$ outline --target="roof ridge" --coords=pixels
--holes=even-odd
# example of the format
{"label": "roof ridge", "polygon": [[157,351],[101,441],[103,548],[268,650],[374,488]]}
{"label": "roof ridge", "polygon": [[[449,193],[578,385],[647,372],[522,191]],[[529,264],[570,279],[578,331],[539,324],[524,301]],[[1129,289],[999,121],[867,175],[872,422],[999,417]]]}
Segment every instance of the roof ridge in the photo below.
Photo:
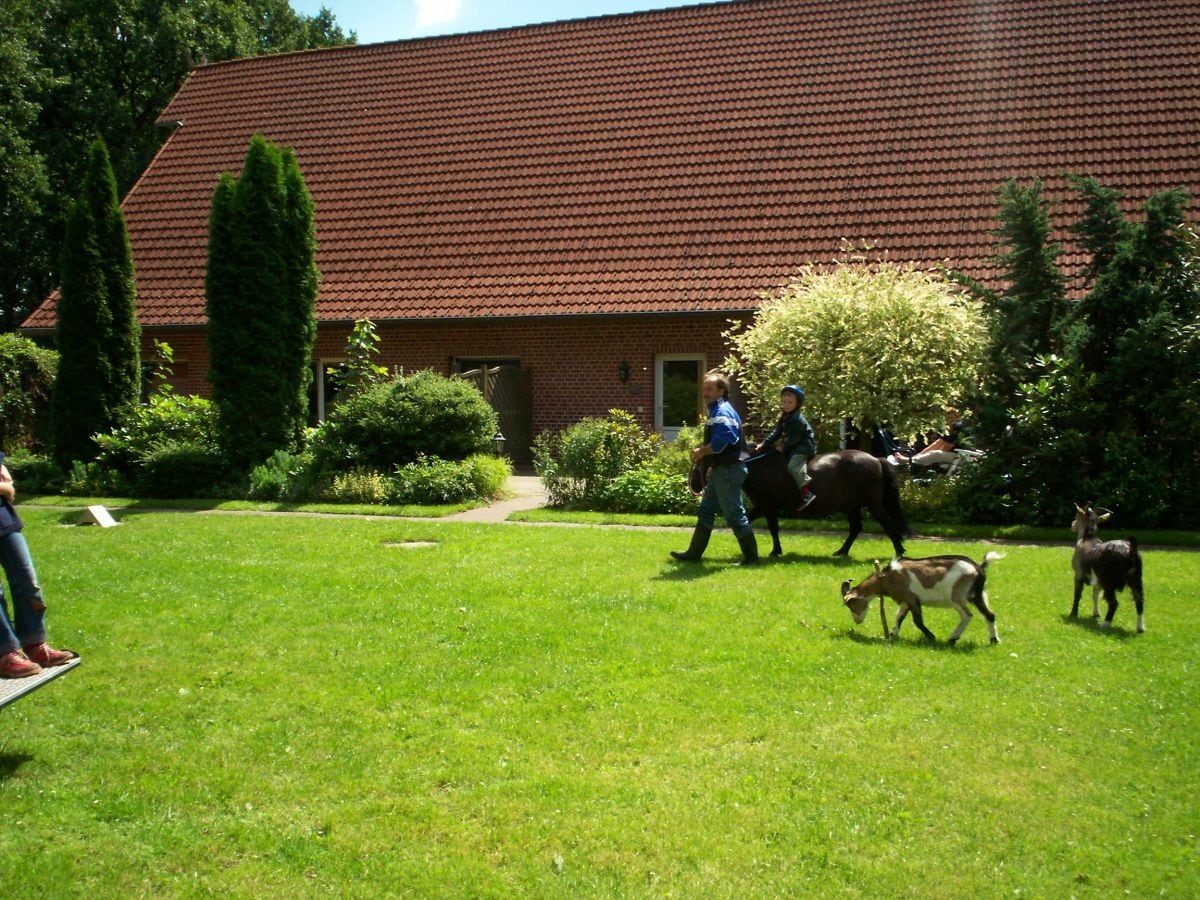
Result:
{"label": "roof ridge", "polygon": [[[326,55],[343,54],[406,45],[436,45],[489,39],[511,33],[535,32],[541,30],[561,30],[613,20],[691,14],[714,7],[727,7],[735,5],[772,4],[782,0],[703,0],[697,3],[666,8],[595,15],[451,33],[409,37],[363,44],[349,44],[329,47],[311,48],[240,57],[199,64],[192,71],[285,58],[317,54]],[[808,2],[822,2],[822,0],[808,0]]]}

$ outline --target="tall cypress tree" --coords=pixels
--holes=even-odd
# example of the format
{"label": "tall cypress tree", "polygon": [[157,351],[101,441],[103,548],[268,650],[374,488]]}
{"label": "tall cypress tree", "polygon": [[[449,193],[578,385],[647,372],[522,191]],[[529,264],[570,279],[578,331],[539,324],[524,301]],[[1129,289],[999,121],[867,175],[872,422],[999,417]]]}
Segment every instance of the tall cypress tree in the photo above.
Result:
{"label": "tall cypress tree", "polygon": [[141,377],[140,350],[140,330],[136,316],[136,286],[131,247],[125,220],[119,202],[115,177],[104,142],[98,139],[90,146],[87,176],[84,183],[85,195],[95,221],[97,245],[104,262],[105,295],[110,314],[110,326],[105,349],[110,361],[110,379],[106,392],[106,407],[115,419],[140,399]]}
{"label": "tall cypress tree", "polygon": [[[313,318],[316,278],[311,204],[297,166],[285,181],[284,153],[258,134],[252,139],[240,177],[223,176],[214,194],[210,225],[208,273],[206,279],[206,307],[209,319],[210,371],[218,413],[219,441],[232,464],[243,469],[263,460],[276,450],[295,446],[304,424],[305,396],[315,324]],[[307,200],[307,224],[290,222],[292,208],[301,214]],[[290,200],[288,183],[294,181],[295,198]]]}
{"label": "tall cypress tree", "polygon": [[91,436],[111,429],[137,400],[140,387],[139,330],[136,322],[134,272],[127,231],[119,205],[113,171],[103,142],[97,139],[89,149],[88,167],[80,195],[72,207],[65,232],[56,334],[61,359],[51,409],[55,455],[63,462],[93,459],[97,450]]}
{"label": "tall cypress tree", "polygon": [[307,420],[308,390],[312,379],[311,356],[316,334],[315,302],[317,298],[319,275],[316,265],[316,242],[314,207],[295,154],[288,148],[282,158],[286,203],[286,212],[284,221],[287,282],[287,301],[289,324],[289,346],[295,358],[287,371],[292,380],[289,387],[292,404],[290,412],[298,443]]}
{"label": "tall cypress tree", "polygon": [[1000,188],[1000,228],[995,232],[1004,250],[996,260],[1004,267],[1008,284],[1002,302],[1008,344],[1012,353],[1011,363],[1023,375],[1033,357],[1056,349],[1055,328],[1065,308],[1065,280],[1056,262],[1063,250],[1052,240],[1048,204],[1043,198],[1043,186],[1038,178],[1028,187],[1023,187],[1012,179]]}
{"label": "tall cypress tree", "polygon": [[94,221],[87,203],[76,202],[70,212],[65,231],[60,292],[56,313],[56,339],[60,360],[51,403],[51,430],[55,456],[63,465],[73,460],[91,460],[98,452],[91,435],[107,430],[109,422],[105,406],[106,386],[111,380],[108,358],[104,352],[104,341],[111,328],[111,315],[104,297],[105,286]]}

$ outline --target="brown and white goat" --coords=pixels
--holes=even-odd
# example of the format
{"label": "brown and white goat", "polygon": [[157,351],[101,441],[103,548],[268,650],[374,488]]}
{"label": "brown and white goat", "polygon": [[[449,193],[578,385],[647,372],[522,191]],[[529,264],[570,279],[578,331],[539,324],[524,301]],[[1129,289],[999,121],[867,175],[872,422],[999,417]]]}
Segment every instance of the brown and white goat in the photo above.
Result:
{"label": "brown and white goat", "polygon": [[1118,605],[1116,593],[1128,586],[1133,596],[1137,613],[1137,633],[1144,633],[1144,597],[1142,575],[1142,561],[1135,538],[1131,537],[1126,540],[1101,541],[1098,537],[1098,524],[1105,522],[1113,515],[1110,511],[1096,508],[1089,504],[1084,507],[1076,506],[1077,511],[1072,527],[1078,536],[1072,561],[1074,572],[1074,597],[1070,617],[1076,618],[1084,584],[1093,584],[1093,618],[1099,618],[1098,597],[1103,592],[1107,605],[1107,614],[1101,628],[1109,628]]}
{"label": "brown and white goat", "polygon": [[914,559],[897,557],[881,570],[879,562],[875,560],[875,573],[853,588],[849,580],[842,584],[843,602],[851,612],[856,623],[860,625],[865,618],[872,597],[891,597],[899,606],[895,624],[889,636],[895,638],[906,615],[911,611],[914,623],[929,640],[937,640],[923,622],[922,607],[952,607],[960,614],[960,624],[948,639],[951,644],[959,639],[973,618],[967,602],[976,607],[988,622],[992,643],[999,643],[994,614],[989,605],[985,588],[987,567],[991,562],[1003,558],[1002,553],[988,552],[981,565],[964,556],[944,556]]}

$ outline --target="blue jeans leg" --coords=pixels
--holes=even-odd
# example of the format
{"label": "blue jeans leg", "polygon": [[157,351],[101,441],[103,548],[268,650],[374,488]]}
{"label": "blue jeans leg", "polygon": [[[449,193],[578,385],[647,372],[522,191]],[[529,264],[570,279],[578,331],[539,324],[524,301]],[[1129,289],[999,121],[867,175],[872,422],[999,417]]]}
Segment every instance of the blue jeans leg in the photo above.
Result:
{"label": "blue jeans leg", "polygon": [[751,532],[751,527],[746,515],[742,495],[742,486],[747,476],[747,467],[741,463],[713,467],[699,506],[698,515],[699,522],[710,529],[714,527],[716,514],[719,511],[736,536],[740,538]]}
{"label": "blue jeans leg", "polygon": [[2,587],[0,590],[0,653],[6,653],[23,645],[39,643],[45,640],[44,607],[35,569],[24,537],[19,531],[0,537],[0,565],[4,570],[12,598],[13,618],[9,618]]}

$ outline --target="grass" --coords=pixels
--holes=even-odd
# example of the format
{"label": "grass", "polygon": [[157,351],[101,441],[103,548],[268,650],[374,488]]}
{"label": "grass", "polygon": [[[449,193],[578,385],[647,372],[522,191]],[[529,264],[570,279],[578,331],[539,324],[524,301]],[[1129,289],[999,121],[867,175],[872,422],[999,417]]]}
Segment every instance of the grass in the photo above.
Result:
{"label": "grass", "polygon": [[[22,509],[48,602],[51,639],[83,652],[83,667],[3,711],[0,747],[0,880],[31,896],[642,896],[1189,897],[1200,893],[1198,852],[1200,733],[1191,613],[1199,581],[1193,552],[1147,551],[1147,634],[1134,636],[1132,603],[1123,601],[1112,633],[1064,618],[1070,599],[1069,547],[1008,546],[988,577],[1003,644],[990,647],[982,621],[972,623],[959,647],[921,643],[908,623],[899,642],[883,642],[877,615],[856,627],[838,602],[840,580],[864,576],[889,545],[867,537],[848,561],[831,559],[829,535],[789,535],[784,559],[748,571],[731,565],[738,551],[728,532],[717,532],[704,564],[678,567],[665,558],[687,538],[678,532],[300,517],[198,516],[128,510],[119,529],[65,528],[63,511]],[[978,544],[923,543],[922,550],[983,554]],[[933,609],[926,622],[944,638],[956,617]]]}
{"label": "grass", "polygon": [[168,509],[194,511],[277,512],[301,512],[322,514],[397,517],[439,518],[485,505],[486,501],[477,501],[437,505],[396,505],[329,503],[302,503],[194,498],[172,499],[142,499],[115,497],[84,497],[57,495],[21,496],[22,508],[37,507],[50,507],[64,509],[78,509],[92,505],[103,505],[112,509],[151,511]]}
{"label": "grass", "polygon": [[[1073,542],[1075,538],[1067,522],[1062,528],[1020,525],[978,525],[913,522],[910,529],[916,534],[957,540],[999,540],[1054,543]],[[587,511],[548,507],[515,512],[508,517],[512,520],[533,523],[566,523],[570,524],[691,527],[695,522],[695,515],[657,515]],[[1200,548],[1200,531],[1134,529],[1141,546],[1185,547]],[[845,533],[846,520],[843,516],[827,519],[784,519],[780,521],[781,533]],[[883,531],[873,519],[864,515],[864,534],[880,535]],[[1128,531],[1115,526],[1105,530],[1101,537],[1124,537]],[[759,519],[754,524],[765,534],[766,528],[765,520]]]}

